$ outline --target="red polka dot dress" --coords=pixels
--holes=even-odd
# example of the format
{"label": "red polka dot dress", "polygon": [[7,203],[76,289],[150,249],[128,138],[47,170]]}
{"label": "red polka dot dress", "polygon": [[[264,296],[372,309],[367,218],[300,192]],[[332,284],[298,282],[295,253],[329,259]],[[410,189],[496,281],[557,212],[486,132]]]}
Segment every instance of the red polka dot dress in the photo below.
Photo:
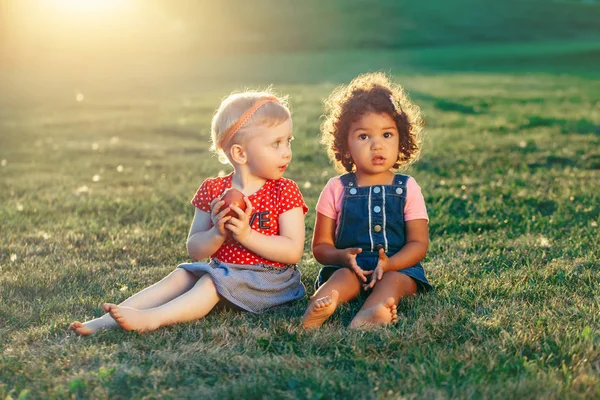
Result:
{"label": "red polka dot dress", "polygon": [[[259,233],[270,236],[279,235],[279,215],[293,208],[302,207],[304,215],[309,211],[295,182],[284,177],[277,180],[269,180],[256,192],[248,196],[253,208],[251,219],[251,228]],[[285,265],[261,257],[252,252],[230,237],[211,257],[216,258],[223,262],[238,264],[257,264],[261,263],[282,268]],[[191,203],[202,211],[210,213],[210,203],[213,199],[222,195],[224,191],[232,186],[233,173],[227,176],[218,178],[209,178],[205,180],[197,191]]]}
{"label": "red polka dot dress", "polygon": [[[199,276],[209,273],[220,296],[241,308],[252,312],[259,313],[278,305],[304,297],[305,289],[300,279],[300,273],[295,265],[287,265],[263,258],[243,246],[230,236],[211,257],[211,261],[182,264],[177,267],[183,268]],[[269,236],[279,235],[279,216],[294,208],[301,207],[305,215],[308,210],[298,187],[294,181],[284,178],[269,180],[256,192],[248,196],[253,209],[250,221],[251,228],[259,233]],[[233,173],[224,177],[210,178],[206,179],[197,191],[191,203],[202,211],[210,213],[210,201],[221,196],[225,190],[232,187]]]}

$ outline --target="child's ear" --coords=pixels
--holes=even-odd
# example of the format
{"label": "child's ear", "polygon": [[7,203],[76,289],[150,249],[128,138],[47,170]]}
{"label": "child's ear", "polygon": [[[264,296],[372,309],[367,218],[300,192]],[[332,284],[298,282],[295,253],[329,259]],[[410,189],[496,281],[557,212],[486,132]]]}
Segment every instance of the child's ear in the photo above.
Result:
{"label": "child's ear", "polygon": [[230,150],[229,150],[232,161],[239,165],[244,164],[247,162],[247,155],[244,149],[241,145],[237,144],[235,144],[231,146]]}

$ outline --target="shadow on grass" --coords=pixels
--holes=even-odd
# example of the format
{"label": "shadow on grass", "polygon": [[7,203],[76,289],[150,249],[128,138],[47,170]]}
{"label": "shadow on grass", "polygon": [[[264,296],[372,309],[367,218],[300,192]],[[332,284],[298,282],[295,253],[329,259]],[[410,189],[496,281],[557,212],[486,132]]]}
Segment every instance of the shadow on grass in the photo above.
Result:
{"label": "shadow on grass", "polygon": [[428,102],[433,104],[436,109],[446,112],[455,112],[467,115],[476,115],[484,113],[488,107],[488,103],[480,103],[476,105],[472,105],[464,104],[430,95],[422,92],[411,92],[411,98],[418,103],[423,102]]}
{"label": "shadow on grass", "polygon": [[529,168],[533,169],[542,168],[546,168],[550,169],[554,168],[575,167],[591,170],[600,170],[600,154],[589,154],[591,155],[586,155],[580,158],[576,161],[571,158],[550,155],[543,159],[536,162],[532,162],[527,164]]}
{"label": "shadow on grass", "polygon": [[519,129],[531,129],[541,127],[554,127],[556,126],[561,128],[561,133],[566,134],[588,134],[590,133],[600,135],[600,125],[586,119],[569,120],[547,117],[543,117],[538,115],[534,115],[527,118],[527,120],[519,126]]}

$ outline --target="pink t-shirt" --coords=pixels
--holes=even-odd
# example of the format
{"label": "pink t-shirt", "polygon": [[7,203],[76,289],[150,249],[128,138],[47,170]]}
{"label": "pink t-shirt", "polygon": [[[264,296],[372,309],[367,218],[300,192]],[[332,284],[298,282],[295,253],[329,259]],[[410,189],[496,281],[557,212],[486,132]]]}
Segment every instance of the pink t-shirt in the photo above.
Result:
{"label": "pink t-shirt", "polygon": [[[267,180],[263,186],[256,192],[248,196],[253,208],[250,224],[252,229],[262,234],[270,236],[279,235],[279,216],[289,210],[297,207],[302,208],[304,215],[308,211],[298,187],[294,181],[284,178],[276,180]],[[244,247],[230,236],[211,257],[215,257],[222,262],[237,264],[264,264],[277,267],[282,267],[286,265],[263,258]],[[221,196],[224,191],[232,186],[232,180],[233,172],[225,177],[209,178],[205,180],[197,191],[191,202],[197,208],[210,214],[210,202],[215,198]]]}
{"label": "pink t-shirt", "polygon": [[[336,232],[339,225],[342,208],[344,189],[343,185],[339,176],[330,179],[322,191],[316,206],[316,211],[332,219],[336,219]],[[406,200],[404,210],[404,220],[407,221],[418,219],[424,219],[429,220],[423,196],[420,187],[417,183],[414,178],[410,177],[407,181],[406,196]]]}

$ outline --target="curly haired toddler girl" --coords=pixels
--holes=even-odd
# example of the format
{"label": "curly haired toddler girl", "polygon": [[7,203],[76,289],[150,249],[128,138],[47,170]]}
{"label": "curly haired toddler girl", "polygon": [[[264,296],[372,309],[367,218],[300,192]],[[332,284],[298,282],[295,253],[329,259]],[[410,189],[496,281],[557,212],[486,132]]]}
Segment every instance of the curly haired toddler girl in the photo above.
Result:
{"label": "curly haired toddler girl", "polygon": [[321,194],[316,207],[317,215],[312,244],[312,250],[317,261],[323,265],[316,283],[317,291],[312,297],[303,318],[304,328],[318,328],[335,310],[339,304],[355,298],[362,292],[369,294],[365,302],[350,324],[351,328],[382,325],[397,321],[396,307],[400,299],[431,288],[421,264],[428,247],[428,216],[420,187],[412,177],[394,173],[398,169],[407,167],[417,159],[421,148],[422,121],[419,108],[410,102],[401,86],[393,84],[385,74],[373,73],[359,76],[348,85],[337,88],[326,101],[327,117],[322,126],[322,142],[326,145],[329,157],[343,175],[330,179]]}

